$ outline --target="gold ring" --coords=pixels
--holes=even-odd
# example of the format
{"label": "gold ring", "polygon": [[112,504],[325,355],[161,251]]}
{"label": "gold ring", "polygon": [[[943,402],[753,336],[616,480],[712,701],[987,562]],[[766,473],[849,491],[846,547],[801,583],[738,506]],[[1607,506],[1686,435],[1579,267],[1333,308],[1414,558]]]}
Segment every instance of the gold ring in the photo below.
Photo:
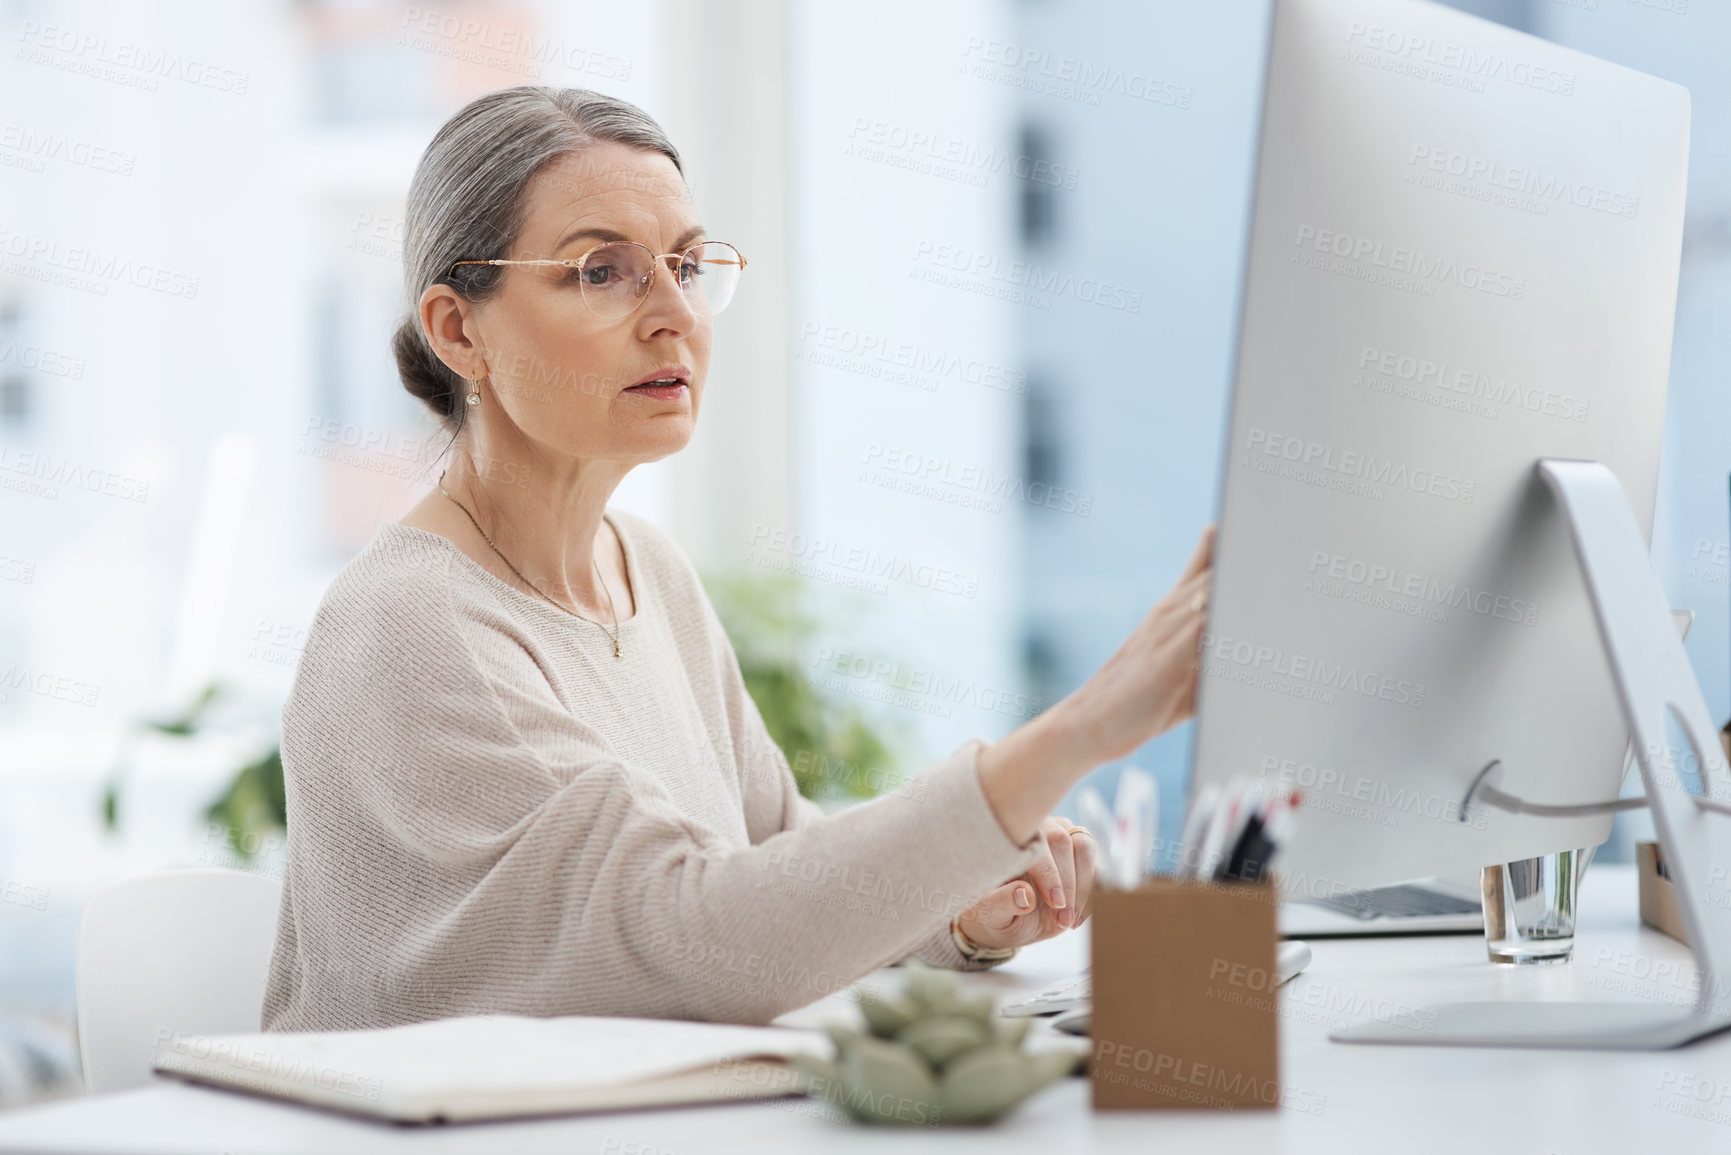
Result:
{"label": "gold ring", "polygon": [[1093,839],[1094,835],[1087,827],[1077,824],[1070,824],[1066,832],[1073,837],[1077,835],[1083,835]]}

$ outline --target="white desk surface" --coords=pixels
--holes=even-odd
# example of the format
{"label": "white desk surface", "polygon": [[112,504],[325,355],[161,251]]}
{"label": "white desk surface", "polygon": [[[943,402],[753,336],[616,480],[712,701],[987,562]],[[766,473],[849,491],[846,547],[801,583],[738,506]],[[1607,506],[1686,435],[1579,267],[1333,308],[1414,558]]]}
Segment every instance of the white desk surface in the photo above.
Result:
{"label": "white desk surface", "polygon": [[[1429,1003],[1489,999],[1652,999],[1687,1003],[1694,978],[1684,947],[1637,924],[1633,868],[1600,865],[1585,880],[1575,959],[1566,966],[1528,970],[1489,965],[1479,936],[1313,941],[1314,962],[1284,991],[1281,1074],[1296,1098],[1319,1109],[1228,1113],[1197,1110],[1093,1113],[1085,1079],[1070,1078],[1035,1097],[994,1127],[974,1129],[893,1129],[853,1125],[817,1102],[794,1099],[713,1107],[427,1128],[381,1125],[177,1082],[0,1114],[0,1152],[117,1153],[365,1152],[680,1155],[723,1152],[898,1150],[1207,1152],[1211,1155],[1311,1152],[1416,1155],[1425,1152],[1488,1152],[1497,1155],[1731,1151],[1731,1032],[1675,1052],[1631,1053],[1341,1045],[1325,1037],[1333,1026],[1369,1016],[1408,1015]],[[1086,962],[1084,935],[1066,935],[1029,951],[985,981],[1000,987],[1036,986],[1073,972]]]}

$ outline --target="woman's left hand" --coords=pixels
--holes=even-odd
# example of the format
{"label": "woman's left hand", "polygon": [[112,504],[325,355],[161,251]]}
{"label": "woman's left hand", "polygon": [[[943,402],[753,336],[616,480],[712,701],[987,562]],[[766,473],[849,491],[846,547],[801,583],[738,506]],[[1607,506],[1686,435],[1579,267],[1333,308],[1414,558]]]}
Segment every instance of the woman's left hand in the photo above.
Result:
{"label": "woman's left hand", "polygon": [[962,933],[975,945],[989,949],[1026,946],[1081,925],[1088,916],[1097,858],[1095,841],[1085,829],[1050,816],[1039,825],[1044,849],[1041,860],[1019,877],[1000,886],[962,913],[957,922]]}

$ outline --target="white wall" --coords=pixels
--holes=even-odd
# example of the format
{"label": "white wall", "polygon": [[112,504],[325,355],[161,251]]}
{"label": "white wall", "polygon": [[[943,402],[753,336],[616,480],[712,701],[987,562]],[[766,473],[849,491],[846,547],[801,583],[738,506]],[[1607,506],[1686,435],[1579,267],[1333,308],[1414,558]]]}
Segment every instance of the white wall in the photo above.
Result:
{"label": "white wall", "polygon": [[[969,41],[1004,36],[1009,7],[993,2],[842,5],[810,1],[795,5],[791,49],[795,295],[791,325],[795,391],[795,539],[764,541],[771,564],[806,561],[832,607],[824,677],[864,704],[879,694],[893,699],[879,714],[903,733],[914,763],[946,754],[970,736],[997,737],[1028,714],[1018,667],[1019,519],[1014,502],[964,504],[981,496],[975,477],[1014,475],[1017,411],[1013,392],[967,380],[969,364],[1012,366],[1014,312],[996,298],[923,280],[945,249],[1010,261],[1014,259],[1007,177],[943,158],[1012,148],[1011,92],[962,73]],[[897,480],[928,485],[923,494],[884,486]],[[877,583],[864,592],[845,587],[853,577]]]}

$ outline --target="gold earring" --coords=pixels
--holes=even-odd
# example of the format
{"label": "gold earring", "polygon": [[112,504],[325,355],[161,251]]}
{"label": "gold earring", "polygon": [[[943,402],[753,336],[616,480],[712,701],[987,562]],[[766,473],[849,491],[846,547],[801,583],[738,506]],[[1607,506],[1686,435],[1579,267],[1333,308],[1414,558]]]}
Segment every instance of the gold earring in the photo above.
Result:
{"label": "gold earring", "polygon": [[476,406],[480,404],[481,400],[479,389],[479,379],[475,379],[470,381],[471,389],[466,398],[468,406]]}

